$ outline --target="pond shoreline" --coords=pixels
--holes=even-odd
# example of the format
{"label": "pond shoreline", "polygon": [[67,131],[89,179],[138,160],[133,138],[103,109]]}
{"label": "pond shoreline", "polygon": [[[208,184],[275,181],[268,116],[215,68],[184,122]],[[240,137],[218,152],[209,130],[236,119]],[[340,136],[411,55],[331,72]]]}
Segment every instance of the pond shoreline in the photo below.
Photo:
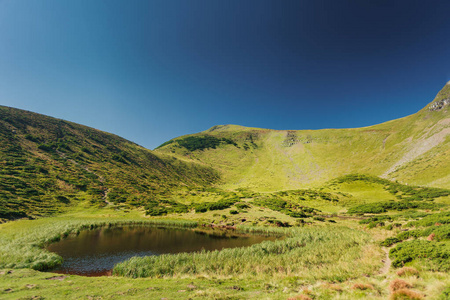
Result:
{"label": "pond shoreline", "polygon": [[116,264],[127,260],[133,257],[155,256],[163,254],[191,253],[196,252],[220,250],[228,248],[245,247],[268,240],[277,240],[276,236],[268,234],[241,232],[235,228],[210,227],[177,228],[158,225],[113,225],[103,226],[81,231],[68,235],[63,239],[45,246],[47,250],[64,258],[62,264],[47,271],[55,273],[88,276],[106,276],[111,275],[113,269]]}

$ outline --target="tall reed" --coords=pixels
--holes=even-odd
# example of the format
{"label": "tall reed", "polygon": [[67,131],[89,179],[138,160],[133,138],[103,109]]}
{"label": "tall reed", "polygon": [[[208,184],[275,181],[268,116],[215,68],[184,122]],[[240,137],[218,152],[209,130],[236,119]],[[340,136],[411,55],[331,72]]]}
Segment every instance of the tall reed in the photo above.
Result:
{"label": "tall reed", "polygon": [[[315,228],[301,228],[289,229],[289,236],[285,239],[271,242],[267,241],[249,247],[226,249],[219,251],[205,251],[194,253],[166,254],[158,256],[140,257],[134,257],[115,266],[112,274],[134,278],[141,277],[173,277],[199,275],[207,276],[236,277],[259,276],[298,276],[306,280],[315,280],[319,279],[341,281],[374,271],[377,265],[370,254],[363,251],[370,239],[367,234],[352,229],[336,227],[320,227]],[[270,233],[282,231],[274,229],[269,229]],[[249,231],[257,229],[245,228]]]}

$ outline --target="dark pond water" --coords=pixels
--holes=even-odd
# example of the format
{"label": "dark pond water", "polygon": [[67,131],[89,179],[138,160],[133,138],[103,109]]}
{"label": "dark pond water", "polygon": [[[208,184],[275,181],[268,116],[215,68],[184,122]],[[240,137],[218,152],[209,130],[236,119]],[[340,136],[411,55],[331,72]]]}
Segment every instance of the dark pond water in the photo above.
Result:
{"label": "dark pond water", "polygon": [[220,230],[202,231],[196,230],[147,227],[125,226],[83,231],[77,236],[70,236],[56,243],[49,245],[47,249],[63,257],[64,263],[57,269],[51,270],[51,272],[89,276],[97,276],[108,275],[116,263],[126,260],[134,256],[145,256],[169,253],[192,252],[204,250],[212,250],[248,246],[267,240],[275,240],[277,237],[270,236],[239,234],[233,232]]}

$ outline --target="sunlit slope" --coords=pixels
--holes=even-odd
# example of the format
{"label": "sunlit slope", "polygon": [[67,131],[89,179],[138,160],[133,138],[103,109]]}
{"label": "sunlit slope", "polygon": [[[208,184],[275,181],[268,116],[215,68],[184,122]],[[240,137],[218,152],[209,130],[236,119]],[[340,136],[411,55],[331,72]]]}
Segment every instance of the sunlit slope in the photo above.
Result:
{"label": "sunlit slope", "polygon": [[443,187],[450,187],[450,122],[449,103],[450,87],[448,83],[439,93],[433,102],[417,113],[407,117],[364,128],[284,131],[243,127],[234,125],[216,126],[204,132],[174,139],[157,148],[158,153],[169,153],[181,159],[200,161],[218,170],[222,175],[222,186],[229,188],[247,188],[264,191],[299,188],[319,185],[335,177],[353,173],[364,173],[398,180],[405,183]]}
{"label": "sunlit slope", "polygon": [[209,168],[192,162],[187,163],[162,154],[156,155],[151,151],[115,135],[77,124],[22,110],[0,106],[0,219],[7,219],[52,213],[83,201],[95,205],[103,205],[109,202],[126,203],[138,206],[143,205],[156,196],[163,195],[180,186],[205,186],[217,180],[217,173]]}

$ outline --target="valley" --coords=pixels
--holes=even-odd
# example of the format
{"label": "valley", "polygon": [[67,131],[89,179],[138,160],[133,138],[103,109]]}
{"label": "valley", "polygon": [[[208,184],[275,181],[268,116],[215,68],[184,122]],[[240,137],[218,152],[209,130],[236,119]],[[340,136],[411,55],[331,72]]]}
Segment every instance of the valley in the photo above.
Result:
{"label": "valley", "polygon": [[[178,299],[446,299],[450,296],[450,114],[449,110],[450,88],[448,83],[428,105],[414,115],[365,128],[309,130],[273,130],[221,124],[202,132],[175,138],[151,151],[115,135],[77,124],[30,112],[0,106],[0,299],[82,298],[101,299],[129,298]],[[45,249],[48,245],[87,230],[126,225],[227,230],[232,232],[282,235],[284,239],[263,242],[248,247],[131,258],[115,265],[111,276],[88,278],[83,276],[54,274],[51,270],[62,263],[62,257]]]}

